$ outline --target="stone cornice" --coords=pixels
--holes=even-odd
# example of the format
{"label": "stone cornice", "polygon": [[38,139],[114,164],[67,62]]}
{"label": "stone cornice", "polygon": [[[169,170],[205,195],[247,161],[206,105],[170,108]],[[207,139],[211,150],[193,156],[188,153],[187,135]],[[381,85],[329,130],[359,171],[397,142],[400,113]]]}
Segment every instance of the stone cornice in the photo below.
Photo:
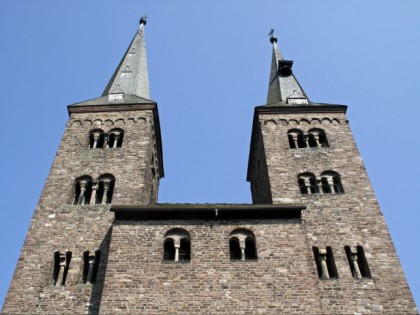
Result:
{"label": "stone cornice", "polygon": [[163,204],[161,205],[132,205],[128,206],[122,205],[113,205],[110,210],[115,213],[115,220],[183,220],[247,220],[270,219],[300,219],[302,210],[306,208],[304,205],[291,204],[283,205],[264,205],[242,204]]}
{"label": "stone cornice", "polygon": [[346,113],[347,109],[347,105],[325,104],[317,104],[311,105],[301,105],[297,106],[289,105],[271,105],[257,106],[255,109],[255,113],[269,113],[267,114],[276,113],[334,113]]}
{"label": "stone cornice", "polygon": [[79,106],[71,105],[67,106],[69,115],[76,113],[86,113],[109,112],[129,111],[150,110],[157,110],[157,103],[147,104],[127,104],[121,103],[119,104],[115,104],[93,105],[90,106],[88,105]]}

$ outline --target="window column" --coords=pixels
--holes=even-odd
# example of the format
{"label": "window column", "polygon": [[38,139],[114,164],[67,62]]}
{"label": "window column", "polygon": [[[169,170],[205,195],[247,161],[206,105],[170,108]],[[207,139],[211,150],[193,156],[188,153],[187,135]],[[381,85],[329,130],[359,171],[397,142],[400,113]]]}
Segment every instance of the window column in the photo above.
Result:
{"label": "window column", "polygon": [[97,148],[97,146],[100,136],[100,134],[95,132],[95,133],[92,134],[93,138],[93,141],[92,148]]}
{"label": "window column", "polygon": [[241,260],[244,261],[246,260],[245,249],[246,245],[245,247],[245,239],[242,237],[241,237],[239,242],[240,244],[241,256]]}
{"label": "window column", "polygon": [[320,263],[322,271],[322,279],[330,279],[330,277],[327,264],[327,253],[326,249],[320,249],[319,251],[319,255]]}
{"label": "window column", "polygon": [[59,260],[59,270],[57,279],[56,284],[61,285],[63,284],[64,278],[65,269],[67,264],[66,259],[66,254],[64,253],[60,253]]}
{"label": "window column", "polygon": [[303,137],[305,144],[305,146],[309,148],[310,147],[309,140],[309,136],[308,135],[304,135]]}
{"label": "window column", "polygon": [[334,182],[332,177],[327,177],[327,181],[330,192],[336,194],[337,192],[335,188]]}
{"label": "window column", "polygon": [[116,131],[113,132],[114,136],[113,148],[116,148],[119,141],[121,135],[120,132]]}
{"label": "window column", "polygon": [[85,203],[85,195],[88,182],[84,180],[80,180],[82,181],[79,181],[80,189],[80,194],[77,203],[79,205],[84,205]]}
{"label": "window column", "polygon": [[95,181],[92,185],[92,192],[89,205],[94,205],[96,201],[96,196],[98,188],[98,183],[96,182]]}
{"label": "window column", "polygon": [[175,251],[175,257],[174,261],[177,262],[179,261],[179,253],[180,245],[180,241],[181,240],[177,239],[174,245]]}
{"label": "window column", "polygon": [[103,179],[105,180],[102,180],[103,184],[103,189],[104,189],[102,197],[101,204],[107,204],[108,202],[108,194],[110,186],[111,180],[107,179]]}
{"label": "window column", "polygon": [[313,134],[316,144],[318,148],[322,146],[321,145],[319,139],[319,134],[320,133],[316,132],[311,133]]}
{"label": "window column", "polygon": [[307,177],[302,178],[304,179],[304,182],[306,189],[307,194],[310,194],[308,195],[312,194],[311,189],[311,184],[310,179],[311,178]]}

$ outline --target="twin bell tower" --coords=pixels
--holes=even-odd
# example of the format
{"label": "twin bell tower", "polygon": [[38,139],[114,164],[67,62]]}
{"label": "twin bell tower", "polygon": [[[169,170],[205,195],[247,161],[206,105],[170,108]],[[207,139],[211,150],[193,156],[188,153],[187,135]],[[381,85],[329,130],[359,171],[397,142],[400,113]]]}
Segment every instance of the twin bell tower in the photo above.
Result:
{"label": "twin bell tower", "polygon": [[284,58],[277,46],[277,39],[271,35],[272,57],[266,104],[255,107],[252,130],[247,179],[250,183],[253,204],[158,204],[159,181],[164,175],[161,133],[157,103],[150,99],[145,35],[146,19],[142,18],[132,41],[101,96],[68,106],[69,118],[58,150],[31,222],[1,314],[348,314],[418,314],[388,230],[349,126],[344,105],[311,102],[293,71],[293,61]]}

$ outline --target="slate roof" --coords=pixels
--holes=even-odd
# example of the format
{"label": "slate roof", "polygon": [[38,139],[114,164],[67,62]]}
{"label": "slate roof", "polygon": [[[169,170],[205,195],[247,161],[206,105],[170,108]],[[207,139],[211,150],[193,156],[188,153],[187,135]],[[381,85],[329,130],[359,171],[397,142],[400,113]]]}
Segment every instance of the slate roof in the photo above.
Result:
{"label": "slate roof", "polygon": [[267,98],[267,106],[276,103],[281,103],[281,105],[288,105],[287,98],[293,95],[299,95],[303,98],[308,99],[303,89],[296,78],[293,73],[291,75],[285,76],[280,75],[279,70],[279,62],[294,63],[291,61],[286,61],[283,57],[277,45],[277,38],[273,36],[269,39],[273,45],[272,55],[272,59],[270,73],[269,84]]}
{"label": "slate roof", "polygon": [[145,20],[141,19],[139,28],[134,37],[127,50],[114,73],[104,91],[102,95],[103,96],[110,94],[116,89],[121,89],[125,95],[136,95],[146,99],[150,99],[149,88],[148,72],[146,50],[145,33],[144,28],[145,24]]}
{"label": "slate roof", "polygon": [[[148,73],[146,50],[145,35],[144,27],[147,21],[143,18],[140,21],[140,26],[123,57],[106,87],[101,97],[95,98],[70,105],[69,107],[90,106],[128,104],[157,104],[150,99]],[[114,99],[112,95],[117,95],[120,97]]]}

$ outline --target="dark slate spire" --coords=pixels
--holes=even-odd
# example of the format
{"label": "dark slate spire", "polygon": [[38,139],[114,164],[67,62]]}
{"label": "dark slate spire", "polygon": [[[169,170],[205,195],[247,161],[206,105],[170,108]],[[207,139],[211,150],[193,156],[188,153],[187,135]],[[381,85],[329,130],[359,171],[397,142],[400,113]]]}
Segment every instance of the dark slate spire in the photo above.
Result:
{"label": "dark slate spire", "polygon": [[112,99],[112,94],[120,95],[122,91],[124,96],[129,95],[137,96],[148,100],[150,99],[148,73],[146,53],[145,33],[144,28],[146,24],[146,17],[141,17],[139,28],[134,37],[129,47],[118,66],[102,95],[103,96],[110,95]]}
{"label": "dark slate spire", "polygon": [[273,104],[282,105],[301,105],[308,104],[309,101],[305,93],[292,72],[293,61],[285,60],[278,48],[277,43],[277,38],[272,35],[273,29],[270,33],[270,42],[273,44],[272,59],[267,99],[267,105],[275,105]]}
{"label": "dark slate spire", "polygon": [[106,87],[101,97],[96,98],[70,105],[71,108],[75,107],[94,106],[122,104],[156,104],[150,100],[149,89],[148,71],[146,53],[145,35],[144,28],[146,24],[146,17],[141,17],[139,28],[129,46],[113,75]]}

